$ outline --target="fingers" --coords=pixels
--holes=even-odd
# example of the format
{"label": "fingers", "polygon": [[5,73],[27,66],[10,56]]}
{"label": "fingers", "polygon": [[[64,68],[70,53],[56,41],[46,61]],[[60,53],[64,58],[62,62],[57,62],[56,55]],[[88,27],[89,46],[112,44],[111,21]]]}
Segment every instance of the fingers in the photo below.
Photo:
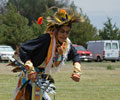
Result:
{"label": "fingers", "polygon": [[78,82],[80,81],[80,78],[72,76],[71,78],[75,81]]}
{"label": "fingers", "polygon": [[74,73],[73,73],[71,77],[74,81],[79,82],[80,78],[80,74]]}

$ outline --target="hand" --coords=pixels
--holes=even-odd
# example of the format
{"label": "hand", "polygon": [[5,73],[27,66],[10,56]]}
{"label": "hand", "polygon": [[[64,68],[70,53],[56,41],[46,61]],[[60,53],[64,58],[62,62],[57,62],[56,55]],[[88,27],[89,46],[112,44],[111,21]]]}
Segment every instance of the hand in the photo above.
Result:
{"label": "hand", "polygon": [[37,76],[36,72],[32,73],[28,73],[28,79],[33,81],[33,83],[36,79],[36,75]]}
{"label": "hand", "polygon": [[25,66],[27,70],[28,79],[34,81],[35,81],[36,77],[36,72],[32,63],[29,59],[27,62],[26,60]]}
{"label": "hand", "polygon": [[74,81],[79,82],[80,78],[81,66],[82,65],[78,62],[75,62],[74,65],[74,70],[71,77]]}
{"label": "hand", "polygon": [[72,73],[72,76],[71,77],[74,81],[79,82],[80,78],[80,74],[78,73]]}

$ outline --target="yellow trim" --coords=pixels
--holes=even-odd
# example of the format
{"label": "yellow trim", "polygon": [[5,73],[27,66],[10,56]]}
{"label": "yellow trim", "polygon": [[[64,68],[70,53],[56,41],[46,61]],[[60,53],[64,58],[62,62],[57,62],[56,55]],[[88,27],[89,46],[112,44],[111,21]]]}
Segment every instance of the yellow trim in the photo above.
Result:
{"label": "yellow trim", "polygon": [[52,52],[53,44],[53,35],[54,34],[50,33],[51,40],[50,44],[47,55],[46,62],[46,66],[48,64],[52,56]]}
{"label": "yellow trim", "polygon": [[81,72],[81,67],[80,63],[76,62],[75,64],[74,62],[74,71],[77,72]]}
{"label": "yellow trim", "polygon": [[32,100],[35,100],[35,83],[33,81],[32,88]]}
{"label": "yellow trim", "polygon": [[59,18],[55,17],[58,22],[62,23],[62,22]]}

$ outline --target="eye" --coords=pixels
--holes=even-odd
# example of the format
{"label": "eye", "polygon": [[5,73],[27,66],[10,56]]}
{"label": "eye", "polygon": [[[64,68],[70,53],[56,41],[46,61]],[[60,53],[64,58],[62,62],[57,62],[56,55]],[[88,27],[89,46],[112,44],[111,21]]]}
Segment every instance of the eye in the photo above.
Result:
{"label": "eye", "polygon": [[70,32],[70,30],[66,30],[62,29],[61,28],[60,33],[62,33],[65,34],[63,33],[69,34]]}
{"label": "eye", "polygon": [[61,33],[65,33],[65,30],[61,29],[60,31]]}
{"label": "eye", "polygon": [[67,34],[70,34],[70,31],[66,31]]}

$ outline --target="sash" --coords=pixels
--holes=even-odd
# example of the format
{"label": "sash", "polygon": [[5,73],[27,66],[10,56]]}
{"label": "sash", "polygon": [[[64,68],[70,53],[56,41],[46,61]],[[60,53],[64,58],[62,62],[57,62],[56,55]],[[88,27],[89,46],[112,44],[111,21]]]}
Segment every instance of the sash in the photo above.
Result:
{"label": "sash", "polygon": [[49,74],[50,72],[50,70],[55,73],[60,67],[58,67],[62,64],[65,64],[63,63],[67,60],[67,56],[69,52],[70,48],[71,41],[67,38],[66,43],[65,41],[62,45],[63,53],[63,59],[60,64],[57,65],[59,66],[53,66],[53,59],[55,55],[56,41],[55,34],[56,33],[53,32],[49,33],[51,38],[51,41],[49,46],[47,55],[46,60],[46,62],[45,73]]}

